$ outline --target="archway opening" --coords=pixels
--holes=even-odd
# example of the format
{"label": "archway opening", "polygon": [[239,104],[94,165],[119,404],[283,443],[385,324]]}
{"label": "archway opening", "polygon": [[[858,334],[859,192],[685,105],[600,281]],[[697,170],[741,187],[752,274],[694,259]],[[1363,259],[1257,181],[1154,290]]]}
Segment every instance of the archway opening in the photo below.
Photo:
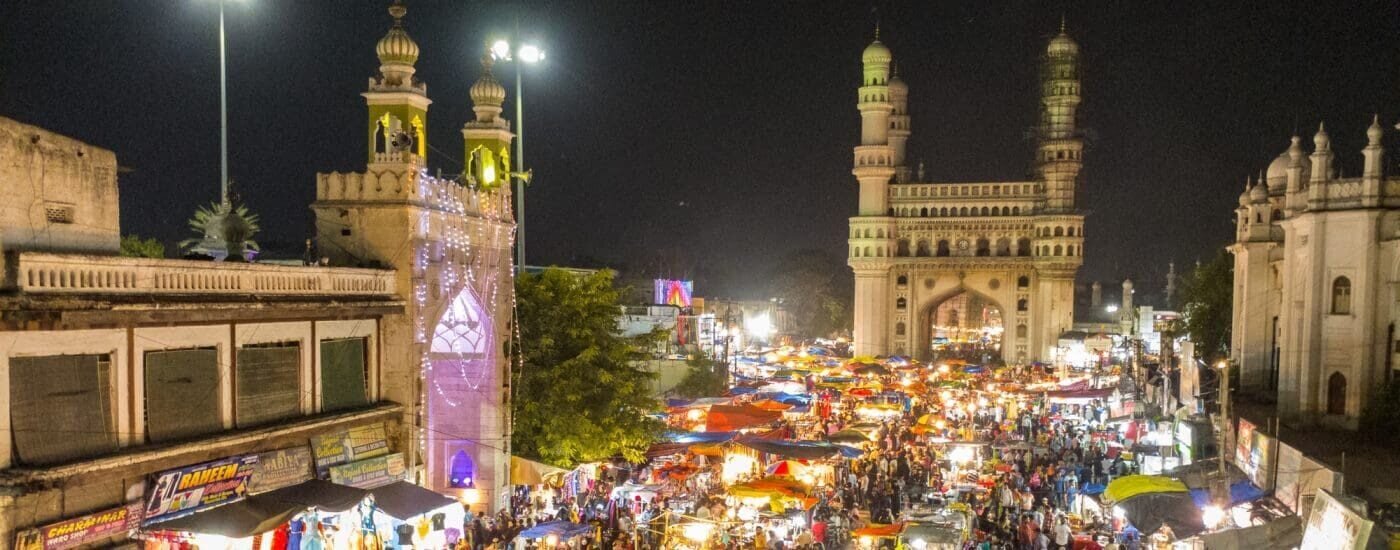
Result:
{"label": "archway opening", "polygon": [[1328,378],[1327,403],[1327,414],[1332,415],[1346,415],[1346,401],[1347,381],[1345,376],[1340,372],[1335,372]]}
{"label": "archway opening", "polygon": [[924,317],[929,355],[933,360],[950,359],[959,359],[978,364],[996,363],[1000,360],[1004,328],[1002,311],[994,302],[978,294],[963,291],[948,298],[929,310]]}
{"label": "archway opening", "polygon": [[475,487],[475,467],[473,462],[464,450],[459,450],[454,455],[451,462],[449,486],[453,488],[467,489]]}

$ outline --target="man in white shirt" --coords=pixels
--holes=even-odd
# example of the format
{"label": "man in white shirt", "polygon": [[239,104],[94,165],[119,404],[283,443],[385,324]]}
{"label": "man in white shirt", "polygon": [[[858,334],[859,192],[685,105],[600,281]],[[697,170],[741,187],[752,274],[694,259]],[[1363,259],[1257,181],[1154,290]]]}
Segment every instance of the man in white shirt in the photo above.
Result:
{"label": "man in white shirt", "polygon": [[1054,537],[1053,541],[1056,549],[1061,549],[1068,550],[1073,547],[1071,546],[1072,538],[1072,533],[1066,520],[1061,518],[1056,524],[1053,530]]}

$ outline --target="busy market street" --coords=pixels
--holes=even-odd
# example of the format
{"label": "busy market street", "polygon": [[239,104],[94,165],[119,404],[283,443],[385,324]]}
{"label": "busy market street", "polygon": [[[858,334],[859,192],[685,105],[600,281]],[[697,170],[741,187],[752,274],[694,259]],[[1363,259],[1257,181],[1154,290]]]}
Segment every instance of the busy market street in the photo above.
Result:
{"label": "busy market street", "polygon": [[[1216,508],[1201,475],[1189,476],[1191,457],[1173,453],[1172,421],[1150,422],[1138,411],[1132,383],[1119,365],[1070,370],[1037,363],[1016,367],[974,365],[955,359],[926,363],[905,358],[840,357],[841,344],[762,349],[735,359],[731,386],[723,396],[670,400],[665,417],[670,435],[648,450],[646,464],[603,463],[554,473],[549,482],[516,492],[512,504],[528,545],[626,549],[703,548],[809,549],[814,548],[1013,549],[1189,548],[1207,531],[1266,524],[1281,516],[1246,479],[1231,489],[1236,509]],[[1214,471],[1214,460],[1198,464]]]}

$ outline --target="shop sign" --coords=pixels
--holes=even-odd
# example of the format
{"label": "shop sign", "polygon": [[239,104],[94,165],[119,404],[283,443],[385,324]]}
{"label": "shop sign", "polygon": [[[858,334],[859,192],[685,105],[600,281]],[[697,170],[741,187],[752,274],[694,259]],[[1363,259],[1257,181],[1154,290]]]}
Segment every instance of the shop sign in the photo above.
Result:
{"label": "shop sign", "polygon": [[358,461],[369,458],[387,455],[389,451],[385,425],[381,422],[349,429],[321,436],[313,437],[311,442],[317,473],[323,477],[328,473],[330,467]]}
{"label": "shop sign", "polygon": [[151,489],[146,499],[143,526],[178,517],[203,509],[240,500],[247,494],[248,484],[258,461],[258,455],[241,455],[158,473],[150,484]]}
{"label": "shop sign", "polygon": [[309,447],[304,445],[296,447],[276,450],[259,454],[257,464],[249,484],[249,494],[262,493],[297,484],[312,478],[313,459]]}
{"label": "shop sign", "polygon": [[365,489],[369,489],[381,486],[404,479],[406,471],[403,453],[396,453],[330,467],[330,479],[333,483]]}
{"label": "shop sign", "polygon": [[1365,518],[1336,499],[1329,491],[1323,489],[1318,491],[1309,516],[1305,525],[1300,550],[1362,550],[1367,547],[1374,522]]}
{"label": "shop sign", "polygon": [[15,546],[17,550],[66,550],[132,531],[138,527],[141,510],[141,503],[135,502],[127,505],[32,529],[23,530],[17,533]]}

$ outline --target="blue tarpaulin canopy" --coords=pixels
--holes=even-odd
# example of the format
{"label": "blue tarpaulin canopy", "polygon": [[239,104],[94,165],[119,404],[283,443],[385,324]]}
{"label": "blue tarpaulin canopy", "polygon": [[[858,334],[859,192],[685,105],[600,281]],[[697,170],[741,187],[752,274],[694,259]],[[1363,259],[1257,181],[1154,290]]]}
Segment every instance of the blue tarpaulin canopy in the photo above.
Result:
{"label": "blue tarpaulin canopy", "polygon": [[581,536],[591,535],[593,531],[592,526],[566,521],[553,521],[538,524],[521,532],[519,536],[523,539],[540,539],[552,536],[557,537],[560,541],[564,541]]}
{"label": "blue tarpaulin canopy", "polygon": [[823,441],[771,440],[749,437],[737,440],[741,444],[761,452],[788,458],[809,459],[807,460],[829,458],[839,455],[846,458],[858,458],[864,453],[858,449]]}
{"label": "blue tarpaulin canopy", "polygon": [[728,441],[734,438],[739,432],[728,431],[726,432],[671,432],[666,434],[666,438],[673,443],[693,444],[698,443],[719,443]]}
{"label": "blue tarpaulin canopy", "polygon": [[[1230,487],[1230,505],[1232,506],[1256,500],[1266,495],[1265,491],[1257,487],[1247,480],[1234,482]],[[1211,496],[1207,488],[1190,489],[1191,497],[1198,507],[1204,507],[1211,504]]]}

